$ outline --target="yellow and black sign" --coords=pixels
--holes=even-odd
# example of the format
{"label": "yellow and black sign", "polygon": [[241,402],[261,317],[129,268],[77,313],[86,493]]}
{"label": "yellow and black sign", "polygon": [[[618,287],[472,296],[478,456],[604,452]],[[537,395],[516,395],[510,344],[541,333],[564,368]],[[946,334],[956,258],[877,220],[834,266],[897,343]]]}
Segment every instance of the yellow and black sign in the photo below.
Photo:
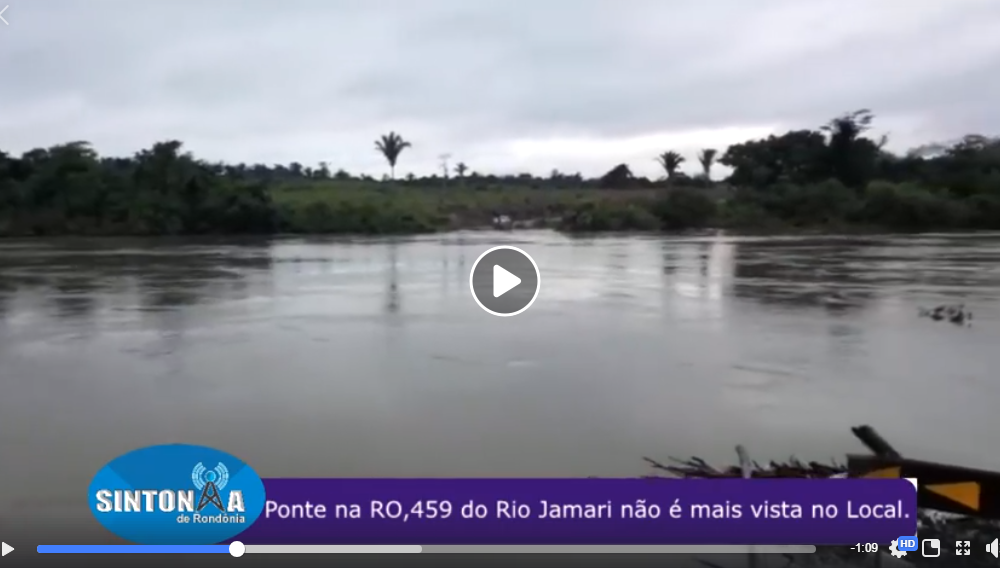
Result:
{"label": "yellow and black sign", "polygon": [[1000,473],[908,459],[870,456],[848,456],[848,469],[851,477],[870,478],[916,478],[918,482],[918,507],[992,519],[1000,519]]}

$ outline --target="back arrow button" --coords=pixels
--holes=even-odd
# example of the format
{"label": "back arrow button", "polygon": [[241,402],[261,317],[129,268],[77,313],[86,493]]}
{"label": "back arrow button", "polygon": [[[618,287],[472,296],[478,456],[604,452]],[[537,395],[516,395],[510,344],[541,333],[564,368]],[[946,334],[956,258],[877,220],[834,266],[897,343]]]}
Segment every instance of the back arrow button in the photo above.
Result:
{"label": "back arrow button", "polygon": [[[6,19],[3,18],[3,14],[9,7],[9,5],[5,5],[1,10],[0,8],[0,19],[3,23],[4,24],[9,26],[9,24]],[[5,547],[4,550],[8,550]],[[4,555],[6,554],[5,552]]]}
{"label": "back arrow button", "polygon": [[0,556],[6,556],[15,549],[13,547],[4,542],[0,542]]}

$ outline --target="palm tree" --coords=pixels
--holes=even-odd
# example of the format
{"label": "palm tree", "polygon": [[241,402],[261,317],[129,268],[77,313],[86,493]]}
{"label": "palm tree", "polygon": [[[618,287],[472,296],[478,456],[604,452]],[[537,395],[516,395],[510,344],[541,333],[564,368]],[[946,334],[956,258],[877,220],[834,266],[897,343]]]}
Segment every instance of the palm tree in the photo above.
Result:
{"label": "palm tree", "polygon": [[711,170],[714,164],[718,152],[716,149],[709,148],[701,150],[698,156],[698,159],[702,167],[705,179],[711,179]]}
{"label": "palm tree", "polygon": [[834,146],[839,143],[849,145],[853,143],[863,135],[866,131],[870,129],[874,118],[873,113],[867,109],[860,110],[845,114],[831,120],[825,125],[821,127],[821,130],[829,133],[830,137],[829,145]]}
{"label": "palm tree", "polygon": [[394,170],[399,156],[404,149],[411,147],[411,143],[405,140],[398,134],[393,131],[386,135],[382,135],[380,139],[375,142],[376,149],[383,154],[390,166],[390,178],[394,180]]}
{"label": "palm tree", "polygon": [[668,180],[673,178],[681,164],[685,161],[685,158],[675,151],[668,151],[656,157],[657,162],[663,167],[667,175]]}
{"label": "palm tree", "polygon": [[820,128],[829,135],[827,143],[829,162],[833,176],[848,186],[859,186],[863,184],[863,169],[858,166],[859,151],[865,152],[865,145],[863,136],[871,127],[874,116],[870,110],[864,109],[842,115],[832,120]]}
{"label": "palm tree", "polygon": [[463,179],[465,175],[468,170],[468,166],[463,162],[459,162],[454,168],[455,172],[459,179]]}

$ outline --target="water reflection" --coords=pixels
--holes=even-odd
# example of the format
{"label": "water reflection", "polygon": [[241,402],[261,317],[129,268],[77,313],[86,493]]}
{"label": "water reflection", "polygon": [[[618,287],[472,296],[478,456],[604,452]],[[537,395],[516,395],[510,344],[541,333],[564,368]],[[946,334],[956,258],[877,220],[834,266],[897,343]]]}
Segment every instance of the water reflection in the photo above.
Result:
{"label": "water reflection", "polygon": [[99,289],[99,282],[91,275],[73,275],[55,274],[52,278],[45,295],[55,317],[59,319],[74,320],[79,323],[83,323],[92,318],[97,307],[97,293]]}
{"label": "water reflection", "polygon": [[21,298],[25,310],[30,312],[37,299],[49,307],[52,317],[70,324],[81,324],[94,319],[101,309],[128,310],[133,309],[143,312],[175,311],[189,309],[207,300],[238,300],[252,293],[246,280],[247,272],[267,272],[271,266],[270,256],[261,243],[228,245],[223,248],[175,243],[168,247],[156,240],[107,239],[74,243],[70,241],[17,241],[0,248],[0,317],[11,317],[16,299]]}
{"label": "water reflection", "polygon": [[[840,239],[820,238],[780,239],[719,238],[643,240],[579,238],[571,241],[576,274],[559,286],[578,288],[577,294],[594,285],[587,284],[589,250],[606,251],[606,263],[599,296],[640,301],[641,291],[663,286],[667,305],[723,304],[734,299],[788,308],[816,308],[836,318],[875,309],[897,311],[898,305],[885,291],[886,286],[904,287],[915,296],[942,294],[959,299],[974,291],[995,295],[1000,276],[997,251],[977,241],[964,239],[960,250],[951,249],[955,237],[917,237]],[[258,277],[275,271],[270,244],[260,242],[205,245],[183,241],[97,240],[76,243],[39,241],[7,243],[0,249],[0,318],[9,318],[18,305],[27,306],[40,301],[49,306],[54,319],[84,323],[106,308],[128,309],[132,295],[138,300],[132,305],[140,311],[192,310],[205,303],[232,302],[270,293],[272,279]],[[297,274],[317,273],[332,276],[372,263],[382,264],[370,252],[358,253],[361,247],[383,247],[385,283],[383,310],[389,316],[403,313],[402,289],[420,265],[414,251],[426,250],[439,258],[440,275],[435,277],[442,299],[464,291],[468,254],[477,254],[476,240],[459,233],[435,243],[391,241],[381,245],[327,241],[324,252],[302,249],[303,254],[288,252],[280,255],[282,264]],[[660,284],[651,281],[652,256],[659,256]]]}
{"label": "water reflection", "polygon": [[664,243],[661,249],[661,262],[660,279],[664,290],[663,301],[672,317],[696,319],[707,325],[714,325],[724,317],[727,299],[732,283],[732,263],[733,249],[739,245],[730,242],[714,240],[677,241]]}
{"label": "water reflection", "polygon": [[[803,239],[793,242],[760,240],[740,243],[734,252],[734,295],[767,304],[804,307],[822,307],[833,314],[865,309],[873,296],[867,281],[871,273],[865,270],[862,260],[868,241],[846,243],[839,240],[828,242]],[[881,268],[872,265],[871,269],[877,270]]]}
{"label": "water reflection", "polygon": [[385,308],[387,314],[392,315],[398,314],[401,308],[401,296],[399,288],[399,277],[398,256],[399,254],[397,242],[392,242],[387,245],[388,255],[387,290]]}
{"label": "water reflection", "polygon": [[662,253],[662,271],[665,276],[670,276],[677,270],[678,262],[677,264],[676,244],[664,239],[661,245]]}
{"label": "water reflection", "polygon": [[[980,462],[994,447],[996,383],[1000,238],[931,236],[852,239],[566,237],[544,233],[463,233],[404,240],[325,239],[246,243],[109,240],[66,245],[52,241],[0,242],[0,372],[6,392],[0,400],[0,448],[10,489],[0,499],[71,499],[109,456],[153,442],[198,441],[230,449],[272,475],[633,475],[645,472],[640,455],[700,455],[712,460],[729,460],[734,443],[747,443],[762,460],[795,452],[820,460],[855,449],[845,427],[870,421],[921,458]],[[469,296],[468,269],[481,252],[506,242],[526,249],[541,266],[543,289],[534,307],[517,318],[493,318],[482,313]],[[977,313],[973,328],[956,328],[916,318],[916,306],[940,303],[958,296]]]}
{"label": "water reflection", "polygon": [[713,247],[717,245],[714,243],[706,242],[699,245],[699,271],[701,275],[707,279],[709,268],[709,261]]}

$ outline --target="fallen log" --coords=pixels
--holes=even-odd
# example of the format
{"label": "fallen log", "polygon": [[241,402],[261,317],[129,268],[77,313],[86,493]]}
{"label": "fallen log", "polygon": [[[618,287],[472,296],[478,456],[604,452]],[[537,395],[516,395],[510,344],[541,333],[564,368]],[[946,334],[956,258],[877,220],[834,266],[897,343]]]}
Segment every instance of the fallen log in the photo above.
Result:
{"label": "fallen log", "polygon": [[852,433],[873,453],[877,456],[890,458],[902,458],[901,454],[897,451],[869,425],[862,425],[851,428]]}

